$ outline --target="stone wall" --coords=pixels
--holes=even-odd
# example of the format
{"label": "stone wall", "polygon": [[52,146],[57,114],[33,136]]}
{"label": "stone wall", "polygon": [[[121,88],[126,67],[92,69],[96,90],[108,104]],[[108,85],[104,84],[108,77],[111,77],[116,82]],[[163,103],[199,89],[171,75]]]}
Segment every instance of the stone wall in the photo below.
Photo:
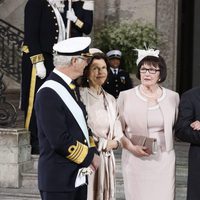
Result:
{"label": "stone wall", "polygon": [[0,128],[0,181],[0,187],[3,188],[11,187],[14,188],[19,188],[21,185],[21,179],[20,175],[22,170],[27,167],[28,163],[31,159],[31,151],[30,140],[30,136],[29,132],[24,129],[4,129]]}
{"label": "stone wall", "polygon": [[149,23],[154,24],[155,24],[156,20],[156,0],[108,0],[95,0],[95,5],[94,20],[95,22],[93,27],[98,28],[106,22],[111,21],[118,22],[129,21],[138,20]]}
{"label": "stone wall", "polygon": [[23,30],[24,19],[24,7],[27,1],[28,0],[4,0],[0,5],[0,18],[11,24],[16,27],[20,29],[21,30]]}
{"label": "stone wall", "polygon": [[162,33],[162,40],[165,44],[160,47],[160,49],[166,61],[168,68],[168,74],[167,79],[164,84],[165,86],[174,90],[176,89],[176,71],[177,65],[176,67],[177,59],[177,44],[178,14],[178,0],[157,0],[156,11],[156,26],[158,30]]}
{"label": "stone wall", "polygon": [[[108,8],[107,11],[108,20],[111,19],[115,19],[115,15],[118,21],[130,21],[139,20],[154,24],[155,22],[155,15],[156,1],[154,0],[142,0],[144,1],[138,0],[109,0],[108,2],[107,0],[107,4],[106,8]],[[114,10],[114,12],[111,11]]]}

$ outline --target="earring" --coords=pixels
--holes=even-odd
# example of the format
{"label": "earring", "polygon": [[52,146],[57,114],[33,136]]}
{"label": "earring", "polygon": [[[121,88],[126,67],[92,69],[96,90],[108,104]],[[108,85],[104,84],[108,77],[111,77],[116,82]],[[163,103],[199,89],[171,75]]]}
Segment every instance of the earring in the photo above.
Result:
{"label": "earring", "polygon": [[89,79],[87,79],[87,83],[89,83]]}

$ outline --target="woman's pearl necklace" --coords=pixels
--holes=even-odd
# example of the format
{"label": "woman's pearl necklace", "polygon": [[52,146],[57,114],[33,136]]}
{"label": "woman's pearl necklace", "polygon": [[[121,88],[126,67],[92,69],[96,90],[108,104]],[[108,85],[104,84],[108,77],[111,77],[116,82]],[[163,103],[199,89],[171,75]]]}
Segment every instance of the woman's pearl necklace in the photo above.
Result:
{"label": "woman's pearl necklace", "polygon": [[143,87],[141,84],[140,89],[141,94],[150,99],[157,99],[159,94],[158,95],[159,89],[159,87],[157,88],[154,94],[150,95],[151,94],[146,94],[143,89]]}

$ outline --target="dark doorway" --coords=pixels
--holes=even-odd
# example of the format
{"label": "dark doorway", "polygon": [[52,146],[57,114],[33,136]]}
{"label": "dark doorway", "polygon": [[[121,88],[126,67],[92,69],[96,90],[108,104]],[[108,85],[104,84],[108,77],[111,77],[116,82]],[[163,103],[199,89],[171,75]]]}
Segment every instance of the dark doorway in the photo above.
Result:
{"label": "dark doorway", "polygon": [[199,13],[200,1],[198,0],[183,0],[178,2],[180,3],[179,7],[179,22],[178,37],[177,72],[177,90],[180,94],[189,89],[196,86],[200,86],[200,11]]}
{"label": "dark doorway", "polygon": [[178,39],[178,43],[177,72],[177,90],[181,93],[188,89],[192,87],[192,59],[193,51],[192,53],[193,45],[193,22],[194,4],[194,0],[189,0],[191,1],[185,0],[181,0],[183,1],[178,1],[180,2],[179,9],[179,20]]}

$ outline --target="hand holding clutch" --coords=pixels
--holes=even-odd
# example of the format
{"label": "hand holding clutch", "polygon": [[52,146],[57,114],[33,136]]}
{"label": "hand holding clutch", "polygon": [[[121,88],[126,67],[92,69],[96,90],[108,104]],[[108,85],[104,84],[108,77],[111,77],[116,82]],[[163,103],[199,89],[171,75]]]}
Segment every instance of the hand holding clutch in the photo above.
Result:
{"label": "hand holding clutch", "polygon": [[135,145],[146,147],[145,153],[146,151],[149,154],[156,154],[157,152],[157,140],[154,138],[150,138],[145,136],[137,135],[132,135],[130,139],[130,140],[134,146]]}

